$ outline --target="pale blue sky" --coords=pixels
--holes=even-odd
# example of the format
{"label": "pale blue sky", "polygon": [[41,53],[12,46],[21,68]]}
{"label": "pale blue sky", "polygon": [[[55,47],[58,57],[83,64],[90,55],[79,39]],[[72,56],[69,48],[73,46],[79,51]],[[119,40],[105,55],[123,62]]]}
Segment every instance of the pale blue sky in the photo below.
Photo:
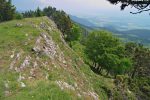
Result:
{"label": "pale blue sky", "polygon": [[[141,27],[141,26],[145,27],[145,24],[148,28],[149,27],[148,23],[150,23],[150,17],[148,12],[146,12],[136,15],[130,14],[130,11],[135,11],[135,9],[129,7],[124,10],[125,11],[120,11],[120,5],[115,6],[115,5],[110,4],[107,0],[12,0],[13,4],[16,6],[18,11],[24,11],[32,9],[32,10],[37,8],[38,6],[41,8],[43,8],[50,5],[51,6],[55,7],[58,9],[63,10],[69,14],[85,18],[88,17],[92,17],[92,18],[96,17],[96,19],[104,19],[106,22],[111,20],[111,21],[115,22],[118,21],[123,23],[124,24],[132,23],[132,26],[137,27]],[[109,23],[111,24],[110,21]],[[112,24],[114,24],[113,22]]]}
{"label": "pale blue sky", "polygon": [[46,6],[50,6],[49,5],[56,7],[58,9],[62,9],[68,13],[70,14],[77,15],[97,15],[99,13],[110,13],[115,12],[115,14],[117,13],[122,14],[127,12],[128,14],[130,11],[126,9],[126,11],[122,12],[120,11],[119,6],[112,5],[106,0],[12,0],[14,5],[16,6],[18,10],[25,11],[25,10],[34,9],[38,7],[38,6],[42,8]]}

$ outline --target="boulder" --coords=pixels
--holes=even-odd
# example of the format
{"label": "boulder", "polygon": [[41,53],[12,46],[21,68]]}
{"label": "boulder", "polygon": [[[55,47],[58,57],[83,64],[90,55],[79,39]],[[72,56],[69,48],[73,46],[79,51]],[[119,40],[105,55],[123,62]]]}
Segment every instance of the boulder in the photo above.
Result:
{"label": "boulder", "polygon": [[18,23],[14,26],[17,27],[22,27],[23,25],[24,24]]}

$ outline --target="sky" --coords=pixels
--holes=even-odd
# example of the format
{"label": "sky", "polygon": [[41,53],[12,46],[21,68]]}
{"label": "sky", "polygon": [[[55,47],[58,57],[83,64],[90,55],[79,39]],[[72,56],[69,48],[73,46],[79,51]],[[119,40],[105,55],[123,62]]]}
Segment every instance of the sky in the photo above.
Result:
{"label": "sky", "polygon": [[[110,4],[107,0],[12,0],[12,3],[16,6],[18,11],[34,10],[35,9],[38,7],[42,8],[41,9],[47,6],[50,6],[55,7],[60,10],[64,10],[67,14],[69,14],[80,17],[85,18],[94,18],[99,19],[98,20],[103,18],[105,21],[111,24],[111,23],[113,24],[117,22],[120,22],[116,24],[120,25],[118,24],[121,22],[124,24],[128,24],[133,27],[143,27],[147,26],[149,29],[150,24],[147,23],[150,23],[150,16],[148,12],[145,12],[140,14],[134,15],[129,13],[132,11],[135,12],[135,9],[134,9],[130,7],[124,9],[126,10],[122,11],[120,9],[120,5],[118,4],[117,6],[115,5]],[[112,21],[114,22],[109,22]],[[96,21],[97,23],[97,20]],[[148,24],[145,24],[146,23]]]}
{"label": "sky", "polygon": [[56,7],[58,9],[64,10],[66,12],[73,15],[97,15],[99,13],[110,13],[115,12],[120,14],[130,12],[130,11],[126,9],[126,12],[124,12],[120,11],[119,6],[116,6],[111,4],[106,0],[12,0],[14,5],[17,7],[17,10],[22,11],[33,9],[35,9],[39,6],[41,8],[43,8],[50,5],[51,6]]}

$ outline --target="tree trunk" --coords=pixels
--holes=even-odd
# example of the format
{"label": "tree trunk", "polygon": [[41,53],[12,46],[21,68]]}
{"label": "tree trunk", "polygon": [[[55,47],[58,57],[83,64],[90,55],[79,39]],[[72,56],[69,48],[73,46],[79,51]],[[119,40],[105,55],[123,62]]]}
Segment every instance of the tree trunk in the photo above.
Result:
{"label": "tree trunk", "polygon": [[106,76],[108,76],[109,72],[110,71],[107,71]]}
{"label": "tree trunk", "polygon": [[134,78],[138,67],[134,68],[134,70],[132,74],[131,73],[131,78]]}
{"label": "tree trunk", "polygon": [[103,68],[99,66],[99,73],[101,74],[102,69]]}

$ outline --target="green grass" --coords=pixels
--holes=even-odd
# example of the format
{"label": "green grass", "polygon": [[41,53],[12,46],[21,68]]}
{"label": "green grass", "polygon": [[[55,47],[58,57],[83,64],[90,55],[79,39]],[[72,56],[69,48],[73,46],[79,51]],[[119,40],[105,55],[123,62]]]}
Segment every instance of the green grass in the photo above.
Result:
{"label": "green grass", "polygon": [[24,100],[69,100],[73,99],[70,94],[66,92],[61,90],[58,86],[53,83],[39,82],[36,87],[29,87],[18,91],[18,93],[9,97],[6,98],[6,100],[21,100],[19,99]]}
{"label": "green grass", "polygon": [[[30,46],[32,45],[34,41],[35,37],[39,35],[40,31],[35,28],[33,28],[33,27],[30,23],[31,19],[28,20],[24,19],[20,21],[19,19],[19,21],[17,20],[12,21],[3,23],[0,24],[0,51],[4,51],[5,49],[9,49],[8,50],[13,48],[14,47],[18,48],[18,49],[23,47],[25,48],[22,48],[27,50],[29,47]],[[25,46],[25,41],[26,42],[28,42],[29,36],[31,40],[33,39],[33,41],[31,41],[30,41],[29,45]],[[21,27],[16,27],[17,22],[18,23],[24,25]],[[26,36],[27,34],[28,36]],[[22,46],[23,44],[24,46]]]}
{"label": "green grass", "polygon": [[[41,29],[33,27],[33,24],[39,26],[42,21],[42,23],[44,22],[47,26],[51,27],[52,24],[53,26],[53,22],[46,17],[40,17],[38,18],[28,18],[26,19],[9,21],[9,22],[0,23],[0,99],[5,100],[76,100],[85,99],[84,96],[81,94],[82,97],[80,99],[77,95],[77,93],[82,92],[92,91],[98,94],[100,100],[106,100],[108,99],[107,90],[111,90],[114,86],[112,79],[97,75],[93,72],[91,71],[90,67],[83,62],[82,59],[85,59],[85,54],[84,56],[82,49],[83,51],[84,47],[80,47],[80,44],[78,44],[74,45],[75,51],[70,48],[69,46],[62,42],[62,39],[60,38],[61,32],[56,28],[49,32],[47,29]],[[56,45],[59,45],[60,51],[58,52],[63,52],[64,54],[65,59],[68,63],[67,67],[62,64],[56,59],[53,60],[44,55],[40,55],[39,58],[38,64],[39,68],[37,70],[37,79],[29,80],[27,79],[22,81],[27,85],[24,89],[20,87],[18,82],[17,81],[19,74],[14,71],[9,70],[9,66],[13,59],[9,58],[13,51],[15,51],[15,54],[19,52],[23,52],[22,53],[20,60],[14,65],[16,66],[20,66],[20,65],[28,54],[32,57],[32,61],[36,60],[36,55],[30,50],[34,47],[36,39],[37,39],[41,32],[44,32],[49,34],[52,38]],[[74,91],[66,90],[68,89],[62,90],[59,88],[55,82],[55,81],[60,80],[66,82],[70,85],[74,86],[74,83],[78,83],[78,85],[81,90],[81,91],[78,90]],[[6,81],[8,80],[10,81],[9,85],[10,85],[9,91],[11,91],[11,95],[8,96],[4,96],[5,89],[4,85],[4,81]],[[30,69],[33,65],[32,63],[32,65],[28,67],[28,69],[21,73],[25,74],[27,78],[29,73],[30,73]],[[24,26],[20,27],[15,27],[16,23],[20,23]],[[46,73],[50,74],[49,75],[48,80],[43,79],[45,78]],[[48,62],[47,66],[43,66],[42,63],[46,63],[44,62]],[[55,68],[53,64],[54,62],[57,67]],[[27,42],[27,45],[24,44]],[[86,99],[89,99],[88,96]],[[28,36],[25,35],[28,34]],[[50,70],[47,69],[49,68]]]}

